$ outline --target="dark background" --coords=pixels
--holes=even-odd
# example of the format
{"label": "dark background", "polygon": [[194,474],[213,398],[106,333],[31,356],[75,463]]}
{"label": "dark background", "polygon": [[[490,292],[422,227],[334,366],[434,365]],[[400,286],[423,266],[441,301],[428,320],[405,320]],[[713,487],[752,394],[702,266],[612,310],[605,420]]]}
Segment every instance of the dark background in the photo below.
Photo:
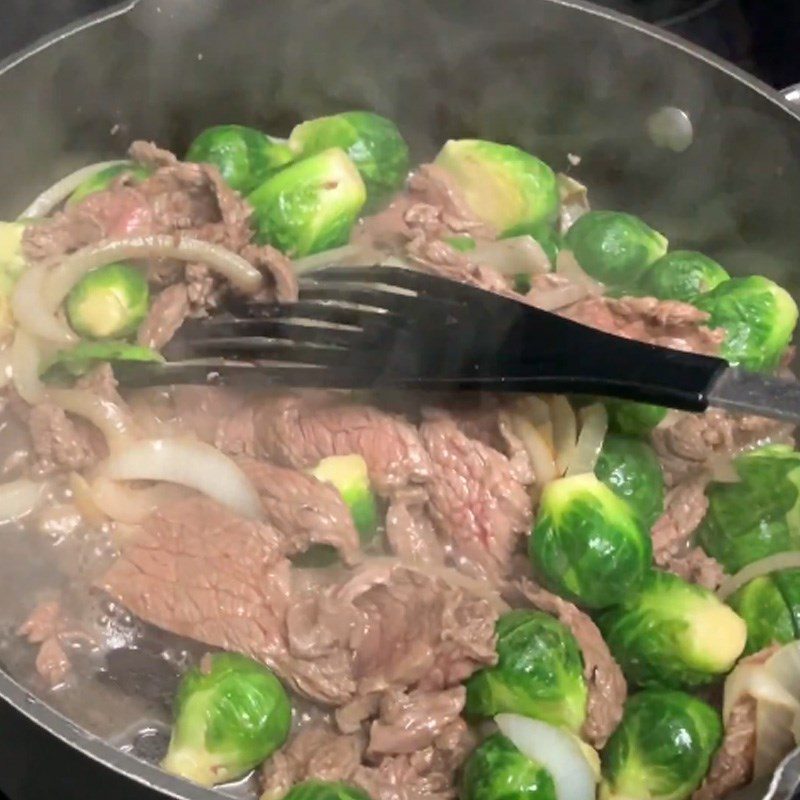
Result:
{"label": "dark background", "polygon": [[[599,0],[603,4],[663,26],[712,50],[749,70],[777,88],[800,82],[800,0]],[[115,5],[111,0],[0,0],[0,56],[6,55],[79,16]]]}

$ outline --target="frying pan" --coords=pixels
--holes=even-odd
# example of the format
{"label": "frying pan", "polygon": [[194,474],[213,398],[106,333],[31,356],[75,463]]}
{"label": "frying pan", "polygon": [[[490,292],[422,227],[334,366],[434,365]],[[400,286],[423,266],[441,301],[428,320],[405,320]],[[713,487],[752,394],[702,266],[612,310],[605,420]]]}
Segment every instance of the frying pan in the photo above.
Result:
{"label": "frying pan", "polygon": [[[800,295],[800,223],[800,126],[797,112],[789,100],[705,51],[616,13],[574,0],[407,0],[391,3],[355,0],[132,0],[108,12],[78,23],[0,65],[0,218],[11,218],[31,196],[77,165],[119,155],[134,138],[149,138],[180,152],[196,132],[211,124],[240,122],[280,135],[302,119],[350,108],[369,108],[395,119],[408,138],[417,162],[432,156],[446,138],[478,136],[516,143],[566,170],[569,154],[580,156],[580,165],[570,171],[589,185],[594,204],[637,212],[681,246],[702,249],[736,272],[768,274]],[[109,798],[128,800],[162,797],[208,800],[220,796],[180,781],[79,728],[9,677],[0,663],[0,789],[13,800]],[[799,769],[791,765],[767,792],[778,800],[790,797]]]}

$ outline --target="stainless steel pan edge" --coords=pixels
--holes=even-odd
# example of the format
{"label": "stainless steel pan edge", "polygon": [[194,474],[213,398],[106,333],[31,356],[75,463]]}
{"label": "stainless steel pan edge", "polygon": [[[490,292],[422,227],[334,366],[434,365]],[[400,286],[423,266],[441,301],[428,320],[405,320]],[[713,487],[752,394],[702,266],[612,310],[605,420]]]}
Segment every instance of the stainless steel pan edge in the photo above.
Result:
{"label": "stainless steel pan edge", "polygon": [[[13,800],[26,800],[48,796],[59,796],[61,800],[91,797],[139,800],[166,796],[191,800],[211,800],[219,795],[171,777],[80,729],[0,671],[0,788]],[[542,3],[567,7],[608,21],[609,25],[630,29],[631,33],[667,43],[714,69],[723,71],[796,119],[800,119],[800,111],[792,103],[800,98],[797,88],[783,97],[756,79],[715,56],[672,35],[625,16],[576,0],[538,0]],[[41,41],[19,54],[0,63],[0,78],[42,52],[84,32],[130,13],[138,6],[159,4],[168,14],[171,4],[179,5],[178,0],[132,0],[108,12],[77,23]],[[759,788],[759,795],[769,800],[784,800],[793,794],[798,782],[800,754],[794,753],[786,759],[767,787]],[[212,0],[194,0],[199,4]]]}

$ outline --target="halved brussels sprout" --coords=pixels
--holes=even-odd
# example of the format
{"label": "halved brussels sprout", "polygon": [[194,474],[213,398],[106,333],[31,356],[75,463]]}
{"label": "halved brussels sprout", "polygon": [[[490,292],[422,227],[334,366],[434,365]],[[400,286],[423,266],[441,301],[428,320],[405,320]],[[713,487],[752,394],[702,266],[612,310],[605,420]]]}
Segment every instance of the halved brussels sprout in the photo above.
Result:
{"label": "halved brussels sprout", "polygon": [[259,242],[273,245],[292,257],[299,257],[333,248],[345,244],[366,198],[366,188],[356,168],[341,149],[334,148],[287,166],[255,189],[247,198],[254,210],[252,219]]}
{"label": "halved brussels sprout", "polygon": [[468,205],[476,217],[495,228],[500,236],[534,234],[556,223],[559,207],[559,194],[555,175],[548,165],[517,147],[480,140],[452,140],[447,142],[433,162],[448,173],[463,194]]}
{"label": "halved brussels sprout", "polygon": [[602,800],[686,800],[698,786],[707,772],[711,757],[722,740],[722,726],[719,713],[702,701],[680,691],[646,690],[628,699],[622,721],[603,750],[602,757],[603,780],[600,793]]}
{"label": "halved brussels sprout", "polygon": [[649,530],[663,512],[665,491],[663,474],[660,463],[653,449],[641,439],[610,434],[606,437],[595,468],[595,475],[619,496],[628,502],[640,516]]}
{"label": "halved brussels sprout", "polygon": [[82,336],[94,339],[123,338],[134,333],[147,314],[149,303],[149,287],[143,271],[128,263],[120,262],[101,267],[86,274],[70,291],[66,300],[66,310],[71,327]]}
{"label": "halved brussels sprout", "polygon": [[609,425],[611,429],[631,436],[646,436],[666,417],[667,409],[663,407],[649,404],[630,401],[608,399],[604,401],[609,415]]}
{"label": "halved brussels sprout", "polygon": [[553,590],[591,608],[604,608],[624,600],[640,587],[651,566],[652,546],[649,533],[633,508],[593,475],[585,474],[553,481],[546,486],[542,493],[538,517],[529,541],[529,554],[534,568]]}
{"label": "halved brussels sprout", "polygon": [[168,751],[161,765],[166,771],[204,786],[210,786],[228,782],[246,774],[285,742],[291,722],[291,707],[285,690],[270,670],[249,658],[234,653],[218,653],[206,657],[202,665],[189,671],[182,679],[175,699],[173,728]]}
{"label": "halved brussels sprout", "polygon": [[626,213],[610,211],[589,211],[578,219],[565,234],[565,247],[570,250],[583,270],[592,277],[611,286],[626,289],[635,289],[644,271],[667,252],[668,241],[664,236],[647,225],[642,219]]}
{"label": "halved brussels sprout", "polygon": [[371,800],[370,796],[360,789],[347,783],[341,782],[314,780],[307,780],[292,787],[281,800]]}
{"label": "halved brussels sprout", "polygon": [[463,769],[461,800],[557,800],[556,788],[553,778],[542,764],[529,758],[519,751],[509,739],[498,732],[489,737],[472,752]]}
{"label": "halved brussels sprout", "polygon": [[780,592],[790,614],[795,634],[794,638],[800,638],[800,569],[786,569],[771,574],[772,579]]}
{"label": "halved brussels sprout", "polygon": [[709,503],[708,511],[697,531],[697,538],[707,553],[719,561],[728,573],[734,574],[752,562],[777,553],[800,549],[800,455],[786,446],[771,446],[740,455],[732,463],[741,480],[737,483],[711,483],[706,492]]}
{"label": "halved brussels sprout", "polygon": [[131,344],[126,341],[82,342],[69,349],[60,351],[48,362],[43,365],[41,376],[45,381],[69,381],[81,376],[100,363],[109,362],[113,364],[123,362],[163,362],[164,360],[160,353],[148,347]]}
{"label": "halved brussels sprout", "polygon": [[91,195],[109,188],[116,179],[123,175],[128,175],[130,180],[134,183],[139,183],[145,180],[152,174],[150,169],[131,161],[124,164],[113,165],[99,171],[85,180],[75,189],[67,200],[65,205],[70,206],[78,203]]}
{"label": "halved brussels sprout", "polygon": [[798,308],[790,294],[772,281],[762,276],[755,275],[744,278],[733,278],[718,285],[715,289],[697,298],[693,303],[700,309],[710,314],[709,326],[723,328],[726,333],[720,354],[732,364],[742,366],[752,370],[770,370],[775,369],[789,344],[798,318]]}
{"label": "halved brussels sprout", "polygon": [[728,598],[728,603],[744,620],[747,626],[747,641],[745,653],[754,653],[774,643],[785,644],[796,638],[793,616],[772,575],[764,575],[752,580]]}
{"label": "halved brussels sprout", "polygon": [[605,639],[628,680],[635,685],[648,687],[681,688],[703,685],[728,672],[733,666],[745,647],[747,632],[745,622],[731,609],[705,588],[689,583],[670,573],[652,571],[640,592],[630,595],[618,606],[604,612],[597,620]]}
{"label": "halved brussels sprout", "polygon": [[496,625],[498,661],[496,665],[478,671],[467,682],[466,713],[472,716],[486,717],[505,712],[518,713],[578,732],[586,718],[587,688],[583,673],[582,652],[572,633],[556,619],[539,611],[513,610],[501,616]]}
{"label": "halved brussels sprout", "polygon": [[221,125],[205,129],[194,140],[186,153],[186,161],[216,165],[227,184],[237,191],[244,193],[250,192],[276,172],[294,160],[295,154],[286,141],[271,137],[256,129],[240,125]]}
{"label": "halved brussels sprout", "polygon": [[641,292],[661,299],[691,302],[700,295],[709,291],[729,279],[729,275],[719,263],[701,253],[693,251],[672,251],[662,257],[645,270],[640,281]]}
{"label": "halved brussels sprout", "polygon": [[409,172],[409,152],[408,147],[397,127],[391,120],[374,113],[363,111],[351,111],[307,121],[295,127],[291,133],[288,142],[293,151],[304,158],[332,148],[339,148],[345,152],[358,170],[364,182],[370,204],[374,206],[379,200],[402,186]]}

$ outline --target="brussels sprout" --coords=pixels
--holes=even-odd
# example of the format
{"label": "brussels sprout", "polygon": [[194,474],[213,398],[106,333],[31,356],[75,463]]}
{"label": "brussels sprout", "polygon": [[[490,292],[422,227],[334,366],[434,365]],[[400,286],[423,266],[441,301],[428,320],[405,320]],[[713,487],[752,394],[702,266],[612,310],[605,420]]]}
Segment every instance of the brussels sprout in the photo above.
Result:
{"label": "brussels sprout", "polygon": [[532,237],[537,241],[544,251],[553,266],[556,262],[558,254],[563,245],[563,240],[559,233],[553,228],[548,226],[540,228],[531,232]]}
{"label": "brussels sprout", "polygon": [[587,688],[583,673],[582,653],[572,633],[556,619],[539,611],[513,610],[503,615],[496,624],[498,664],[475,673],[467,682],[466,712],[471,716],[486,717],[505,712],[518,713],[578,732],[586,716]]}
{"label": "brussels sprout", "polygon": [[253,220],[256,230],[256,238],[262,243],[270,243],[294,258],[326,250],[345,244],[366,198],[366,191],[359,173],[342,150],[334,148],[290,165],[264,182],[249,195],[248,200],[254,209]]}
{"label": "brussels sprout", "polygon": [[110,340],[99,342],[82,342],[69,349],[60,351],[42,367],[41,377],[46,381],[68,381],[84,374],[97,365],[104,362],[118,363],[123,362],[164,362],[163,357],[156,351],[148,347],[131,344],[127,342]]}
{"label": "brussels sprout", "polygon": [[461,235],[447,238],[445,240],[451,247],[459,252],[469,252],[475,249],[476,245],[475,239],[467,235]]}
{"label": "brussels sprout", "polygon": [[639,439],[616,435],[607,435],[595,469],[596,476],[619,496],[628,502],[640,516],[649,530],[664,510],[664,482],[662,470],[656,454],[648,444]]}
{"label": "brussels sprout", "polygon": [[794,633],[793,639],[800,638],[800,569],[787,569],[773,573],[771,577],[781,594],[791,616]]}
{"label": "brussels sprout", "polygon": [[128,175],[131,182],[139,183],[151,176],[151,170],[134,162],[128,163],[113,165],[99,171],[82,182],[72,193],[65,203],[66,206],[74,205],[91,195],[109,188],[116,179],[123,175]]}
{"label": "brussels sprout", "polygon": [[602,752],[603,780],[600,793],[600,800],[686,800],[698,786],[707,772],[710,760],[722,740],[722,727],[719,714],[703,701],[679,691],[646,690],[630,698],[626,703],[623,719]]}
{"label": "brussels sprout", "polygon": [[529,554],[534,568],[553,590],[591,608],[603,608],[621,601],[639,588],[651,565],[652,553],[651,537],[639,517],[629,504],[590,473],[553,481],[547,485],[542,493],[538,518],[529,541]]}
{"label": "brussels sprout", "polygon": [[791,296],[783,289],[772,281],[762,276],[751,276],[744,278],[734,278],[718,285],[715,289],[697,298],[693,303],[700,309],[709,313],[710,317],[708,325],[725,329],[725,337],[720,354],[732,364],[742,366],[752,370],[770,370],[777,367],[783,354],[790,342],[798,317],[798,308]]}
{"label": "brussels sprout", "polygon": [[[310,473],[319,480],[332,484],[340,494],[350,510],[362,547],[369,547],[378,532],[378,512],[376,498],[370,486],[367,464],[361,455],[354,454],[342,456],[333,456],[322,459]],[[303,567],[320,567],[335,563],[338,559],[338,551],[330,545],[315,545],[293,559],[295,565]]]}
{"label": "brussels sprout", "polygon": [[288,138],[290,147],[304,158],[332,148],[339,148],[346,153],[361,175],[371,205],[402,186],[409,171],[409,155],[408,146],[394,123],[382,116],[367,111],[351,111],[307,121],[295,127]]}
{"label": "brussels sprout", "polygon": [[477,217],[495,228],[501,236],[531,234],[553,224],[557,219],[559,207],[559,196],[555,173],[545,163],[517,147],[481,140],[451,140],[446,143],[436,158],[434,163],[448,173],[463,194],[468,206]]}
{"label": "brussels sprout", "polygon": [[666,254],[653,264],[643,273],[640,283],[641,292],[665,300],[676,300],[691,302],[701,294],[709,291],[730,278],[728,274],[720,264],[699,252],[691,251],[674,251]]}
{"label": "brussels sprout", "polygon": [[226,183],[239,192],[248,193],[293,160],[296,155],[285,141],[271,137],[255,129],[240,125],[220,125],[203,130],[194,140],[187,151],[186,160],[190,162],[212,164],[217,166]]}
{"label": "brussels sprout", "polygon": [[286,692],[271,671],[262,665],[241,655],[228,653],[206,656],[200,667],[190,670],[181,681],[174,703],[174,723],[168,751],[161,765],[166,771],[205,786],[210,786],[231,781],[247,773],[283,744],[288,734],[291,721],[291,708]]}
{"label": "brussels sprout", "polygon": [[337,782],[317,780],[307,780],[294,786],[283,796],[282,800],[370,800],[370,796],[360,789],[351,785],[341,782]]}
{"label": "brussels sprout", "polygon": [[461,800],[556,800],[556,790],[553,778],[542,764],[529,758],[519,751],[509,739],[498,732],[489,737],[470,755],[463,769]]}
{"label": "brussels sprout", "polygon": [[597,620],[606,641],[629,681],[640,686],[671,688],[693,687],[708,683],[729,671],[744,649],[747,634],[745,622],[711,592],[669,573],[652,571],[641,591],[628,597],[618,606],[604,612]]}
{"label": "brussels sprout", "polygon": [[70,291],[66,300],[67,315],[72,328],[82,336],[96,339],[123,338],[135,332],[147,314],[149,302],[149,288],[144,272],[127,263],[119,262],[101,267],[86,274]]}
{"label": "brussels sprout", "polygon": [[728,598],[728,604],[744,619],[747,626],[747,641],[745,653],[754,653],[774,643],[788,643],[796,638],[792,614],[772,576],[764,575],[751,581]]}
{"label": "brussels sprout", "polygon": [[591,276],[612,286],[624,288],[635,288],[646,268],[667,252],[668,240],[637,217],[622,212],[604,211],[589,211],[578,219],[565,234],[565,247],[571,250],[582,269]]}
{"label": "brussels sprout", "polygon": [[666,417],[667,409],[660,406],[630,401],[605,399],[605,403],[609,417],[609,426],[615,431],[633,436],[646,436]]}
{"label": "brussels sprout", "polygon": [[778,446],[763,448],[741,455],[734,460],[733,465],[741,479],[740,483],[711,483],[706,491],[710,506],[698,529],[696,536],[707,553],[719,561],[728,573],[734,574],[753,561],[781,552],[800,549],[800,455],[787,448]]}

